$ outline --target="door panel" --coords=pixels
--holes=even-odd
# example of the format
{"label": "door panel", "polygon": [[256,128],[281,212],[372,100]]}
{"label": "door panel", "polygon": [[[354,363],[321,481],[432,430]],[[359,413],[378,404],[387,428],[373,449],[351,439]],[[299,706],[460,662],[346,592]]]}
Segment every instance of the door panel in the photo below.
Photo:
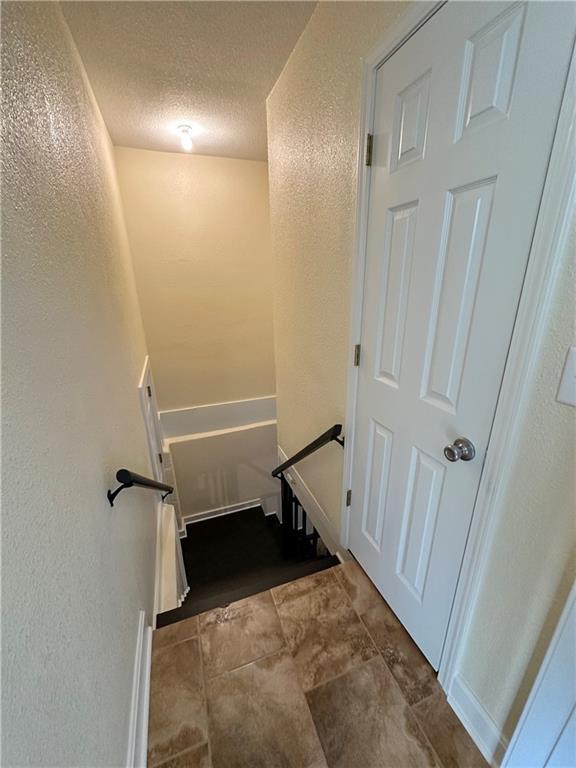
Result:
{"label": "door panel", "polygon": [[376,551],[380,553],[383,526],[384,522],[384,505],[387,495],[390,470],[390,464],[392,445],[392,433],[382,425],[372,420],[371,428],[369,456],[368,465],[369,469],[366,479],[366,502],[363,513],[362,530],[365,537],[369,540]]}
{"label": "door panel", "polygon": [[[377,71],[373,154],[367,227],[361,362],[358,384],[350,548],[433,665],[438,666],[510,341],[575,31],[574,11],[563,3],[448,3]],[[473,461],[448,463],[442,449],[461,435],[473,441],[477,452]]]}
{"label": "door panel", "polygon": [[412,263],[417,215],[417,205],[408,205],[388,212],[382,288],[380,294],[385,298],[381,306],[378,348],[380,352],[377,363],[375,376],[381,381],[394,387],[398,386],[407,311],[407,302]]}
{"label": "door panel", "polygon": [[495,181],[493,178],[447,192],[439,258],[436,265],[431,314],[428,324],[429,334],[424,355],[422,397],[430,403],[455,414],[461,383],[465,356],[488,229]]}
{"label": "door panel", "polygon": [[396,568],[397,573],[419,602],[422,600],[430,559],[445,470],[444,466],[435,459],[416,448],[412,448],[406,495],[406,501],[402,523]]}
{"label": "door panel", "polygon": [[423,157],[425,148],[428,123],[428,114],[430,91],[430,80],[431,72],[428,71],[404,89],[396,98],[394,126],[391,161],[391,172],[395,172],[400,168]]}
{"label": "door panel", "polygon": [[456,140],[461,138],[465,130],[474,129],[492,121],[507,118],[509,110],[526,6],[518,4],[498,16],[467,41],[465,48],[460,105],[457,121]]}

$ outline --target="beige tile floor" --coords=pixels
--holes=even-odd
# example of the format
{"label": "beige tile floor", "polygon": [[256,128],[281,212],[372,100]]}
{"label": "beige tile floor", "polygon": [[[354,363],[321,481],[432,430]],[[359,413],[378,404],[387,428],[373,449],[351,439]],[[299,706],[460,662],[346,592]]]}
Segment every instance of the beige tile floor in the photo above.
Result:
{"label": "beige tile floor", "polygon": [[406,768],[421,766],[440,768],[479,768],[487,765],[447,703],[432,669],[356,562],[349,562],[154,632],[148,756],[149,766],[167,768]]}

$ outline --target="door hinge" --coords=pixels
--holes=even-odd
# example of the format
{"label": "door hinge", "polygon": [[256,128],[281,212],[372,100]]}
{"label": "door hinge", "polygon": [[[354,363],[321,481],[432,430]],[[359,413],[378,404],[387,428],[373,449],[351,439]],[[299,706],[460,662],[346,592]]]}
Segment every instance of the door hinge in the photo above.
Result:
{"label": "door hinge", "polygon": [[356,368],[360,365],[361,345],[360,344],[356,344],[354,350],[354,361],[353,363]]}
{"label": "door hinge", "polygon": [[163,458],[161,453],[158,453],[159,462],[162,464],[163,462]]}
{"label": "door hinge", "polygon": [[146,388],[148,396],[148,397],[152,397],[152,391],[150,386],[148,384]]}
{"label": "door hinge", "polygon": [[352,494],[352,490],[350,489],[348,489],[346,495],[346,506],[351,506]]}
{"label": "door hinge", "polygon": [[368,133],[366,138],[365,161],[365,166],[372,166],[373,148],[373,134]]}

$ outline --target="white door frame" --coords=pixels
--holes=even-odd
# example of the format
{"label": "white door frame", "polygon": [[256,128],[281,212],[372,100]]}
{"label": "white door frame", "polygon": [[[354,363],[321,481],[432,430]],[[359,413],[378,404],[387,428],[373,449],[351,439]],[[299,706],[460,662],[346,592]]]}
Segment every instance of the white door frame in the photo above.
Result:
{"label": "white door frame", "polygon": [[539,768],[546,766],[564,732],[576,705],[576,671],[574,667],[574,653],[576,629],[576,584],[572,588],[522,713],[501,764],[503,768],[518,768],[527,764]]}
{"label": "white door frame", "polygon": [[[488,556],[498,517],[496,511],[508,476],[515,462],[512,449],[521,423],[522,403],[534,371],[553,294],[558,269],[576,208],[576,182],[573,146],[576,139],[576,89],[574,85],[565,89],[517,315],[470,529],[437,678],[447,694],[457,673],[481,582],[483,566]],[[353,349],[361,338],[370,169],[365,164],[365,138],[373,127],[377,69],[427,21],[443,6],[446,2],[419,2],[392,29],[383,40],[364,60],[364,66],[357,171],[357,198],[347,392],[341,522],[341,545],[347,549],[349,540],[350,508],[346,506],[346,491],[351,488],[358,379],[358,368],[353,366]],[[574,52],[567,81],[574,84],[576,79]]]}
{"label": "white door frame", "polygon": [[[146,355],[138,387],[139,399],[146,432],[150,466],[155,479],[164,482],[164,476],[163,468],[158,462],[158,453],[157,446],[160,450],[160,456],[162,453],[161,436],[157,434],[153,435],[150,431],[150,425],[146,416],[146,411],[149,399],[152,399],[152,407],[155,414],[158,414],[158,408],[155,397],[155,393],[152,388],[152,395],[148,395],[147,389],[151,368],[148,354]],[[159,446],[156,445],[157,441],[161,442]]]}

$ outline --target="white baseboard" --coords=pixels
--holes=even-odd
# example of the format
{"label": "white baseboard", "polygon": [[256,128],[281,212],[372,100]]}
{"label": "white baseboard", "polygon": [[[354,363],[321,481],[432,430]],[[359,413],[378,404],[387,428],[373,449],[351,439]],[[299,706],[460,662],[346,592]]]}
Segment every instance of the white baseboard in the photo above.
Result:
{"label": "white baseboard", "polygon": [[228,506],[217,508],[185,517],[183,518],[184,530],[180,532],[180,537],[183,538],[187,536],[186,526],[190,524],[243,511],[258,506],[262,506],[265,516],[274,515],[278,515],[278,510],[269,508],[276,505],[271,505],[265,500],[258,498],[244,502]]}
{"label": "white baseboard", "polygon": [[221,403],[210,404],[185,408],[160,411],[159,414],[164,440],[185,435],[210,432],[222,429],[243,426],[253,423],[276,420],[276,395],[262,397]]}
{"label": "white baseboard", "polygon": [[[312,523],[329,551],[343,561],[350,559],[350,554],[339,542],[339,536],[333,524],[316,498],[295,467],[292,467],[283,474],[290,484]],[[285,462],[288,457],[279,445],[278,448],[279,463]]]}
{"label": "white baseboard", "polygon": [[128,740],[127,758],[126,762],[127,768],[146,768],[150,685],[152,633],[152,628],[146,624],[146,615],[144,610],[139,612],[138,630],[134,666]]}
{"label": "white baseboard", "polygon": [[507,742],[500,730],[474,694],[467,683],[461,675],[457,674],[453,679],[448,694],[448,702],[466,729],[484,757],[491,766],[497,767],[507,748]]}

